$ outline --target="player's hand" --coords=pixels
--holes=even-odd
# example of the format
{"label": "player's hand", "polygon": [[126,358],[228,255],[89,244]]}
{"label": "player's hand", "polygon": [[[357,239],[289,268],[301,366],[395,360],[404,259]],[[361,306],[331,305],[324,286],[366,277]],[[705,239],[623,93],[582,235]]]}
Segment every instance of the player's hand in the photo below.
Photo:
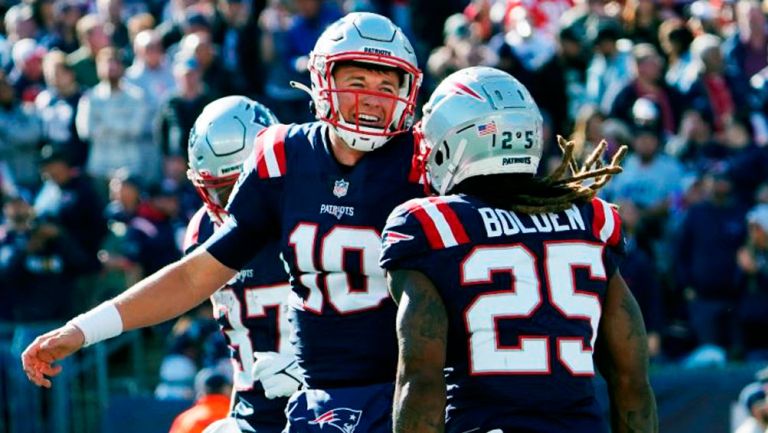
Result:
{"label": "player's hand", "polygon": [[30,381],[39,386],[51,388],[51,381],[47,378],[52,378],[61,372],[62,367],[53,363],[64,358],[80,349],[84,343],[84,335],[80,329],[73,325],[67,324],[59,328],[37,337],[24,351],[21,356],[23,368]]}
{"label": "player's hand", "polygon": [[281,397],[288,397],[305,385],[303,371],[299,366],[296,358],[292,355],[284,355],[273,352],[254,352],[255,360],[252,373],[254,379],[260,381],[265,391],[265,396],[270,399]]}

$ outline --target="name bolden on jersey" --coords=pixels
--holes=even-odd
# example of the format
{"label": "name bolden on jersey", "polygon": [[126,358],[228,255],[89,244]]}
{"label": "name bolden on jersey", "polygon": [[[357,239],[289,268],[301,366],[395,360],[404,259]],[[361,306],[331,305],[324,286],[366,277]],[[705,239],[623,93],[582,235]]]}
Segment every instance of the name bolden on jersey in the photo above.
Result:
{"label": "name bolden on jersey", "polygon": [[334,216],[338,219],[340,219],[344,216],[348,216],[350,217],[354,216],[354,207],[348,206],[342,206],[327,204],[321,204],[320,214],[329,214]]}
{"label": "name bolden on jersey", "polygon": [[585,224],[581,214],[575,205],[565,211],[555,213],[551,212],[538,214],[518,214],[512,211],[502,209],[486,208],[488,207],[478,209],[483,221],[488,238],[498,237],[504,235],[513,235],[519,233],[529,233],[536,232],[543,233],[573,230],[585,230]]}

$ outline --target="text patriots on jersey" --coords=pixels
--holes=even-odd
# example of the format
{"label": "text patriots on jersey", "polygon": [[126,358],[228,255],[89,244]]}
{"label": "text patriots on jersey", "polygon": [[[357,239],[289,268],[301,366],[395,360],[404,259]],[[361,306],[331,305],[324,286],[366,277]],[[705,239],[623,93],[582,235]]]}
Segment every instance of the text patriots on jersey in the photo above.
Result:
{"label": "text patriots on jersey", "polygon": [[320,214],[329,214],[334,216],[338,219],[340,219],[344,216],[348,216],[350,217],[354,216],[354,207],[350,206],[342,206],[327,204],[321,204]]}
{"label": "text patriots on jersey", "polygon": [[233,284],[239,282],[243,282],[248,278],[253,278],[253,269],[242,269],[227,283],[229,284]]}

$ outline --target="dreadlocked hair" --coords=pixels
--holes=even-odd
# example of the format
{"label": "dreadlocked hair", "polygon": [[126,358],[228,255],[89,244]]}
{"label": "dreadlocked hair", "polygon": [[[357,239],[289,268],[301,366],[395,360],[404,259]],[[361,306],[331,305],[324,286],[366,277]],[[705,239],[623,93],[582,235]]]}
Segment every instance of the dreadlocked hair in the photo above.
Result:
{"label": "dreadlocked hair", "polygon": [[[472,177],[453,187],[451,193],[465,193],[478,197],[492,206],[518,212],[531,214],[562,211],[571,207],[573,203],[590,201],[603,186],[616,174],[622,171],[620,164],[627,152],[627,146],[621,146],[612,158],[609,164],[605,165],[602,160],[607,144],[604,139],[599,143],[580,167],[574,156],[575,143],[558,136],[558,144],[563,154],[560,165],[547,177],[536,177],[526,174],[502,174]],[[594,180],[586,185],[585,180]]]}

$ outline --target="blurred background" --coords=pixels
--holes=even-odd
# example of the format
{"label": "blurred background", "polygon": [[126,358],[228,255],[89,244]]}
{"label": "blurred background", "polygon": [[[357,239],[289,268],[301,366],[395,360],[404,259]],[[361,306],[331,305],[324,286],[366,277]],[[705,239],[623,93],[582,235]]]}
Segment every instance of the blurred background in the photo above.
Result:
{"label": "blurred background", "polygon": [[470,65],[492,65],[513,74],[528,87],[545,115],[545,173],[560,163],[556,135],[575,140],[581,161],[605,138],[610,156],[622,143],[631,148],[623,170],[604,191],[604,198],[619,204],[629,245],[622,273],[638,299],[645,317],[662,429],[665,433],[737,431],[741,433],[763,432],[768,424],[768,409],[763,385],[768,379],[768,311],[768,1],[740,0],[141,0],[0,0],[0,411],[0,433],[167,432],[174,417],[191,405],[217,372],[227,374],[227,351],[207,304],[173,322],[135,332],[88,349],[67,362],[52,391],[40,391],[27,382],[20,367],[19,353],[36,335],[97,304],[177,258],[186,223],[201,204],[186,177],[186,136],[205,104],[223,95],[245,94],[269,106],[283,123],[311,121],[307,95],[288,86],[289,79],[308,83],[307,57],[322,29],[348,11],[373,11],[389,16],[405,31],[415,46],[425,78],[421,102],[444,76]]}

